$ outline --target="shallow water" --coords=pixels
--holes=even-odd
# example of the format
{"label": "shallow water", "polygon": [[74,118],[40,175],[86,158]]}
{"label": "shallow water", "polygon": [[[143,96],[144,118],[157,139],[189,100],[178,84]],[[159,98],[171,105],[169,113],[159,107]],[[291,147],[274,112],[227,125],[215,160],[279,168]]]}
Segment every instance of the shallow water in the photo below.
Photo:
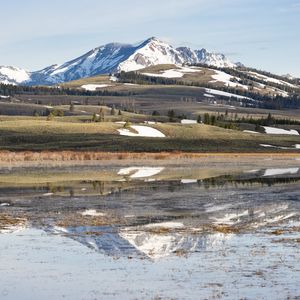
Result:
{"label": "shallow water", "polygon": [[0,169],[0,298],[7,299],[224,299],[276,299],[295,298],[300,295],[298,284],[300,280],[300,170],[296,163],[266,166],[243,164],[221,164],[156,166],[152,165],[101,166],[50,168]]}

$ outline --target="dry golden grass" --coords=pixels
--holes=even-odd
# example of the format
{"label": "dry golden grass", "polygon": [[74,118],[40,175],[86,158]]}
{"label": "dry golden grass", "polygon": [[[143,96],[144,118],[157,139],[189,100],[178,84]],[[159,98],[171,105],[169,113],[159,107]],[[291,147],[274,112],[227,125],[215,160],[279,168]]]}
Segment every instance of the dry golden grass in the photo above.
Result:
{"label": "dry golden grass", "polygon": [[192,124],[188,125],[175,123],[173,124],[167,123],[169,124],[161,124],[153,125],[155,128],[163,132],[167,136],[173,138],[199,139],[197,138],[213,139],[223,138],[230,139],[236,139],[236,138],[240,139],[242,138],[249,139],[249,134],[244,133],[241,131],[224,129],[219,127],[202,124]]}
{"label": "dry golden grass", "polygon": [[281,159],[290,158],[294,159],[300,156],[300,152],[282,153],[205,153],[196,153],[174,152],[166,152],[156,153],[144,152],[140,153],[136,152],[110,152],[88,151],[43,151],[39,152],[31,151],[21,151],[17,152],[9,151],[0,151],[0,162],[24,162],[63,161],[89,161],[122,160],[167,160],[190,159],[219,159],[223,160],[245,158],[251,159],[260,158],[260,159],[269,157],[274,159],[278,158]]}
{"label": "dry golden grass", "polygon": [[91,84],[113,84],[115,83],[110,80],[110,76],[106,75],[97,75],[99,76],[90,77],[72,81],[65,83],[61,84],[62,87],[73,88],[78,88],[82,86],[82,85]]}
{"label": "dry golden grass", "polygon": [[272,231],[271,234],[276,235],[281,235],[285,233],[285,231],[280,229],[279,229]]}
{"label": "dry golden grass", "polygon": [[97,133],[101,134],[106,133],[117,133],[116,129],[122,127],[118,124],[110,122],[87,123],[77,122],[60,122],[60,118],[49,121],[45,119],[23,118],[22,119],[12,120],[6,120],[1,122],[0,131],[8,131],[21,133],[40,134],[51,135],[55,134],[72,133],[77,133],[88,134]]}
{"label": "dry golden grass", "polygon": [[212,227],[211,225],[211,229],[215,232],[218,232],[226,234],[236,233],[235,234],[240,232],[241,230],[240,228],[224,225],[213,225]]}
{"label": "dry golden grass", "polygon": [[160,64],[162,65],[151,66],[143,69],[138,72],[143,73],[149,73],[158,74],[164,71],[172,69],[179,69],[179,67],[173,64]]}
{"label": "dry golden grass", "polygon": [[[61,160],[97,160],[102,159],[95,153],[100,150],[110,152],[120,152],[123,160],[124,153],[137,152],[157,152],[156,157],[151,158],[157,159],[166,157],[168,152],[184,151],[189,152],[258,152],[297,152],[297,149],[293,150],[294,145],[299,143],[299,137],[295,136],[275,136],[263,134],[251,134],[236,130],[229,130],[218,127],[201,124],[184,125],[177,123],[163,123],[149,126],[157,129],[166,135],[166,138],[127,137],[119,135],[118,129],[123,128],[123,125],[108,121],[102,122],[92,122],[84,117],[84,119],[73,119],[69,122],[63,117],[58,117],[50,121],[40,118],[5,119],[0,122],[0,146],[2,150],[29,151],[33,150],[38,151],[44,151],[49,149],[54,151],[79,149],[86,152],[82,153],[69,151],[67,155],[65,151]],[[267,144],[285,147],[289,150],[263,148],[260,144]],[[32,160],[32,154],[25,154],[22,161]],[[56,160],[55,155],[51,154],[48,160]],[[133,123],[137,123],[143,120],[138,119]],[[115,122],[119,116],[113,116]],[[7,161],[15,159],[10,156]],[[125,115],[120,117],[127,119]],[[42,157],[47,157],[44,153]],[[38,158],[35,160],[45,160]]]}
{"label": "dry golden grass", "polygon": [[23,225],[26,223],[26,219],[17,217],[11,216],[7,214],[1,213],[0,216],[0,229],[5,229],[11,227]]}
{"label": "dry golden grass", "polygon": [[124,220],[110,214],[111,215],[99,216],[83,216],[77,213],[78,214],[71,214],[64,217],[63,219],[56,222],[56,226],[63,227],[84,226],[102,226],[125,223],[124,222]]}

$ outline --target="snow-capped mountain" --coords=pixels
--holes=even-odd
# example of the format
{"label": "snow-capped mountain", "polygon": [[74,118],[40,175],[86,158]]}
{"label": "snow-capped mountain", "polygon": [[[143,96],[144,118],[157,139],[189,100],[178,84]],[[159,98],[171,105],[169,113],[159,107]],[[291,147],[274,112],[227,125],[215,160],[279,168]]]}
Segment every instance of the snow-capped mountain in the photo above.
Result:
{"label": "snow-capped mountain", "polygon": [[195,64],[199,63],[213,66],[222,68],[224,67],[228,67],[232,68],[236,67],[236,64],[232,63],[224,54],[208,52],[206,49],[197,50],[193,50],[189,48],[185,47],[181,47],[176,49],[184,60],[185,63]]}
{"label": "snow-capped mountain", "polygon": [[69,81],[92,76],[111,73],[116,71],[120,63],[124,61],[134,53],[138,48],[130,45],[114,43],[111,43],[106,45],[96,48],[81,56],[73,60],[67,62],[61,65],[54,65],[46,68],[33,74],[37,83],[43,83],[46,79],[46,83],[50,84]]}
{"label": "snow-capped mountain", "polygon": [[9,84],[16,84],[24,83],[28,81],[30,81],[30,72],[26,71],[26,70],[9,66],[0,66],[0,83]]}
{"label": "snow-capped mountain", "polygon": [[77,58],[60,65],[53,65],[35,72],[28,72],[21,69],[10,67],[0,67],[0,82],[15,84],[40,85],[52,85],[58,83],[65,82],[101,74],[105,74],[123,71],[133,71],[142,69],[146,67],[162,64],[171,64],[180,65],[188,63],[199,63],[221,67],[235,67],[236,65],[228,60],[223,54],[211,53],[205,49],[195,50],[185,47],[175,48],[167,43],[155,38],[151,38],[137,45],[112,43],[96,48]]}
{"label": "snow-capped mountain", "polygon": [[151,38],[143,43],[134,51],[130,57],[129,57],[118,66],[118,71],[125,71],[125,72],[138,70],[147,67],[162,64],[182,64],[186,62],[177,50],[170,45],[166,43],[155,38]]}
{"label": "snow-capped mountain", "polygon": [[286,74],[281,76],[284,77],[290,80],[293,80],[298,79],[290,74]]}

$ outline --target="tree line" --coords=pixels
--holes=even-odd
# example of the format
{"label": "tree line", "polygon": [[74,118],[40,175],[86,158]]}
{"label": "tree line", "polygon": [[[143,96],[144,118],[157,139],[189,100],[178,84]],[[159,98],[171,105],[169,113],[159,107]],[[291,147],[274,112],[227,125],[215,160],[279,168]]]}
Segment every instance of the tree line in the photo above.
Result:
{"label": "tree line", "polygon": [[87,90],[62,87],[57,87],[35,86],[9,85],[0,83],[0,95],[7,96],[14,96],[20,94],[43,95],[59,95],[82,96],[130,96],[134,94],[131,92],[122,92],[103,90],[91,91],[87,91]]}
{"label": "tree line", "polygon": [[[225,100],[230,100],[232,99],[237,100],[243,104],[244,106],[268,109],[276,109],[278,110],[286,108],[291,109],[300,108],[300,94],[295,93],[287,97],[285,97],[278,95],[274,96],[266,95],[259,94],[250,90],[243,90],[233,87],[223,86],[225,87],[218,87],[218,90],[245,97],[244,99],[232,96],[231,99],[228,97],[220,95],[219,98]],[[173,79],[161,77],[154,77],[145,75],[138,72],[122,72],[117,75],[120,82],[125,83],[139,84],[150,85],[175,85],[194,86],[211,89],[216,88],[212,83],[187,82],[181,79]]]}

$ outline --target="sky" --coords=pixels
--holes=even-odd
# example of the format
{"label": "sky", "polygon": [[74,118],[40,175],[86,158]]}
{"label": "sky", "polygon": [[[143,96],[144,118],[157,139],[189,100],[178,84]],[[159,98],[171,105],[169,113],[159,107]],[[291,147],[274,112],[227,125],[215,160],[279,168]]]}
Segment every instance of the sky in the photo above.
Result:
{"label": "sky", "polygon": [[234,62],[240,61],[247,66],[269,71],[279,74],[290,74],[300,77],[300,0],[108,0],[0,0],[1,8],[0,55],[0,65],[10,65],[34,71],[56,63],[62,63],[77,57],[94,48],[110,42],[136,43],[154,36],[170,43],[175,46],[188,46],[194,49],[205,48],[209,50],[223,53]]}

